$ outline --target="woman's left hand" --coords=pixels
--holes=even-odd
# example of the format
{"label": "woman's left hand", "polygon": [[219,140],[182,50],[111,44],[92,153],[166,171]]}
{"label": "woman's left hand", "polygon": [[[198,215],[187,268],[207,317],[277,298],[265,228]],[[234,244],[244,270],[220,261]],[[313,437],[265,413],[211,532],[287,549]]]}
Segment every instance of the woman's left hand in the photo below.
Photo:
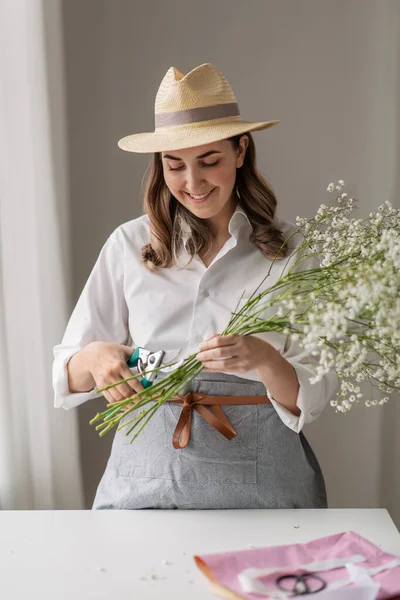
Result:
{"label": "woman's left hand", "polygon": [[221,371],[238,372],[244,372],[257,370],[274,360],[278,352],[272,345],[258,337],[251,335],[246,336],[242,335],[228,335],[222,336],[218,334],[214,334],[199,346],[200,352],[195,356],[199,361],[203,363],[204,370],[217,372]]}

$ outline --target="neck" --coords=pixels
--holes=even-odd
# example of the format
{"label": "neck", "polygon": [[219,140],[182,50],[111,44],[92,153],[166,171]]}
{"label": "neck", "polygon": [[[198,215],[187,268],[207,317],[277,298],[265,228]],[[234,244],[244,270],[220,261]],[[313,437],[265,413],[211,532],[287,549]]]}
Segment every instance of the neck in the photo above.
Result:
{"label": "neck", "polygon": [[232,216],[236,209],[237,205],[237,198],[233,195],[230,200],[218,214],[214,217],[207,219],[207,223],[213,236],[216,241],[224,241],[229,238],[229,223]]}

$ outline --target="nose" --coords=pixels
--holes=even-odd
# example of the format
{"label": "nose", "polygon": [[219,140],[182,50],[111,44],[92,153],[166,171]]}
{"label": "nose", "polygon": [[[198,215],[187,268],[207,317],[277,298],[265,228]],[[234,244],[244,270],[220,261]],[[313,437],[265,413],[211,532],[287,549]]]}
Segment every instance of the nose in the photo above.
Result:
{"label": "nose", "polygon": [[203,193],[205,181],[201,173],[198,168],[194,167],[195,168],[188,168],[186,171],[187,175],[186,178],[186,189],[189,193],[194,194],[199,194]]}

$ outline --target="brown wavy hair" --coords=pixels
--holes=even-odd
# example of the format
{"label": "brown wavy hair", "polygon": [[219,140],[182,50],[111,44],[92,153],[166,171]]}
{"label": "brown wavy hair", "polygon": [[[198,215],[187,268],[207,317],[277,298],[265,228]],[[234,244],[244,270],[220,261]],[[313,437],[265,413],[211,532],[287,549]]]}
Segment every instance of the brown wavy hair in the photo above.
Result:
{"label": "brown wavy hair", "polygon": [[[189,232],[187,248],[191,260],[195,254],[207,254],[212,249],[213,239],[212,234],[205,220],[194,215],[172,195],[164,180],[161,151],[154,154],[147,170],[148,175],[144,192],[143,211],[148,215],[150,223],[150,243],[144,246],[141,251],[142,261],[145,267],[151,271],[169,267],[173,264],[182,266],[178,258],[184,243],[184,233]],[[277,202],[271,183],[259,173],[256,164],[256,149],[252,135],[248,132],[229,138],[235,150],[239,149],[239,141],[243,134],[250,138],[243,164],[236,172],[235,192],[238,198],[238,203],[245,212],[253,228],[250,239],[265,257],[281,259],[285,257],[288,250],[284,243],[284,237],[274,220]]]}

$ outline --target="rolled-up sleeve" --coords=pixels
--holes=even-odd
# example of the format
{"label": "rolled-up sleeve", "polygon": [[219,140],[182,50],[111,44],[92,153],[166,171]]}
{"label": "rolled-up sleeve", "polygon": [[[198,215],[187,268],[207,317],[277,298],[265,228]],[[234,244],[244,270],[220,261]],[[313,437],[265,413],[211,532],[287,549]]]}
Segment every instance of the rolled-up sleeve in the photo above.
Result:
{"label": "rolled-up sleeve", "polygon": [[320,381],[314,383],[310,383],[309,379],[315,375],[315,371],[312,367],[315,357],[309,355],[297,342],[290,340],[286,345],[282,355],[294,368],[299,382],[299,389],[296,404],[301,411],[299,416],[296,416],[275,400],[271,396],[268,391],[268,396],[282,421],[291,429],[298,433],[302,430],[304,424],[309,423],[318,418],[326,406],[336,395],[338,386],[338,379],[334,370],[330,370],[328,373],[324,374]]}
{"label": "rolled-up sleeve", "polygon": [[[338,387],[338,379],[335,371],[331,370],[323,376],[321,380],[315,383],[310,383],[310,378],[314,377],[316,373],[314,365],[318,364],[318,358],[300,346],[298,342],[287,336],[281,354],[295,369],[299,384],[299,389],[296,404],[301,411],[299,417],[293,414],[283,406],[273,399],[267,389],[268,396],[282,421],[295,432],[299,433],[305,424],[313,421],[318,418],[326,406],[336,395]],[[316,255],[304,258],[297,264],[293,264],[300,255],[292,255],[288,261],[288,265],[293,266],[293,272],[317,268],[321,265]]]}
{"label": "rolled-up sleeve", "polygon": [[52,371],[54,395],[54,407],[68,409],[75,407],[93,398],[102,396],[94,388],[87,392],[71,393],[68,386],[67,364],[71,357],[93,341],[103,341],[123,344],[127,344],[129,338],[128,311],[124,294],[123,248],[115,230],[105,243],[91,272],[68,322],[62,341],[52,349],[54,357]]}

